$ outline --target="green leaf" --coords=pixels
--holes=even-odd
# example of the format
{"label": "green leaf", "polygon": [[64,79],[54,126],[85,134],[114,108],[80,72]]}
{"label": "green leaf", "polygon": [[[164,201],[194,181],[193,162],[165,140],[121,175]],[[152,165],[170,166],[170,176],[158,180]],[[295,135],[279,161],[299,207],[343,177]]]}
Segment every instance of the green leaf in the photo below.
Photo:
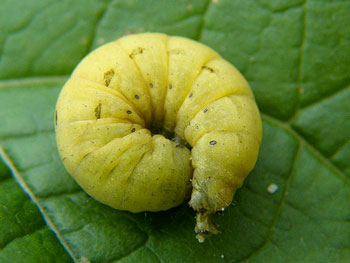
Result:
{"label": "green leaf", "polygon": [[59,243],[54,234],[47,227],[39,211],[35,205],[23,191],[15,181],[10,172],[1,161],[0,163],[0,252],[0,262],[31,262],[39,263],[70,262],[70,258]]}
{"label": "green leaf", "polygon": [[[75,261],[83,257],[92,262],[326,262],[350,262],[350,88],[350,24],[349,20],[350,0],[295,0],[291,1],[271,0],[248,1],[239,0],[187,1],[115,0],[105,1],[91,0],[61,1],[37,0],[15,1],[2,1],[0,12],[0,133],[1,155],[24,190],[40,210],[42,217],[25,195],[7,175],[0,177],[0,204],[3,210],[7,207],[10,212],[0,218],[0,262],[69,262],[68,254]],[[194,213],[186,204],[165,212],[135,214],[114,210],[99,203],[84,193],[65,170],[57,153],[53,123],[55,103],[63,83],[76,65],[89,50],[128,33],[154,31],[190,37],[209,45],[238,67],[250,83],[263,116],[264,136],[257,165],[236,195],[232,206],[214,219],[221,225],[222,234],[210,237],[204,244],[198,244],[194,234]],[[276,191],[269,191],[271,185],[278,187]]]}

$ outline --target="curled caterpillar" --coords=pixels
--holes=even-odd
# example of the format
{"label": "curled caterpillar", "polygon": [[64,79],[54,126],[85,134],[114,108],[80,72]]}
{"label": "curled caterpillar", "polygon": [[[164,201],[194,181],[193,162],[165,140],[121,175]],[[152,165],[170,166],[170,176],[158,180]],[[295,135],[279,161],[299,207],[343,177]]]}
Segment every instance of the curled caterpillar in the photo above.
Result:
{"label": "curled caterpillar", "polygon": [[184,38],[155,33],[146,33],[127,36],[102,46],[85,57],[76,68],[60,93],[56,108],[55,118],[56,138],[59,152],[65,167],[85,191],[97,200],[114,208],[133,212],[166,210],[179,205],[190,198],[189,205],[197,211],[196,222],[197,239],[202,242],[209,233],[219,233],[211,218],[211,214],[224,209],[231,203],[235,192],[242,184],[244,179],[255,165],[261,141],[262,133],[260,115],[249,85],[237,69],[208,47],[195,41]]}

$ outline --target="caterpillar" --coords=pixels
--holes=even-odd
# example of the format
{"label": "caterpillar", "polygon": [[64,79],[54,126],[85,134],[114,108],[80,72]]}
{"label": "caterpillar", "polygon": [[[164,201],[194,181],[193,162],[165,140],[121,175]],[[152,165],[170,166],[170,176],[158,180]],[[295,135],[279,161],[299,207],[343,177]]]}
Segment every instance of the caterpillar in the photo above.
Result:
{"label": "caterpillar", "polygon": [[242,186],[243,181],[255,165],[262,137],[262,129],[260,115],[252,92],[247,82],[237,69],[210,48],[198,42],[186,38],[156,33],[145,33],[126,36],[97,48],[83,59],[75,69],[61,91],[56,105],[55,124],[57,147],[63,163],[66,169],[87,193],[99,201],[116,209],[134,212],[167,210],[189,200],[189,205],[197,212],[195,229],[198,241],[203,242],[208,235],[219,233],[217,226],[212,222],[211,215],[229,206],[237,189]]}

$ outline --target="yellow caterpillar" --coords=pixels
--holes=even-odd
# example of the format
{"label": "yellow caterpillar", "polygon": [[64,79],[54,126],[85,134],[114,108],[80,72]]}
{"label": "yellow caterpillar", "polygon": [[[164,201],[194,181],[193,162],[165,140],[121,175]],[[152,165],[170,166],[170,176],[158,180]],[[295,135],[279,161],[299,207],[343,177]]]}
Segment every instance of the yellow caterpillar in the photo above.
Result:
{"label": "yellow caterpillar", "polygon": [[[260,115],[251,90],[242,75],[229,63],[220,57],[216,52],[204,45],[192,40],[155,33],[146,33],[127,36],[115,41],[104,45],[92,52],[80,62],[63,88],[58,99],[55,118],[56,136],[59,153],[67,170],[87,193],[101,202],[114,208],[133,212],[166,210],[179,205],[191,197],[189,204],[197,213],[196,231],[198,240],[202,242],[209,233],[218,233],[217,229],[210,219],[210,215],[227,207],[231,202],[237,188],[241,187],[244,179],[253,168],[257,158],[262,135]],[[173,134],[173,140],[169,139],[158,133]]]}

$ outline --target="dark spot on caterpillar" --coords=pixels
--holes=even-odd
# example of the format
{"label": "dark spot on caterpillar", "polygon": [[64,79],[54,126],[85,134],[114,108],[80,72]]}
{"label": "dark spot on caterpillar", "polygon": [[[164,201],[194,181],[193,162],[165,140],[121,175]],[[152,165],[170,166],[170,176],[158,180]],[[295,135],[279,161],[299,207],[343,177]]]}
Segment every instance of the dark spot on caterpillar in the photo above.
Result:
{"label": "dark spot on caterpillar", "polygon": [[208,234],[209,232],[209,230],[202,230],[198,233],[204,234]]}
{"label": "dark spot on caterpillar", "polygon": [[211,145],[215,145],[217,142],[214,140],[213,140],[208,143]]}
{"label": "dark spot on caterpillar", "polygon": [[127,110],[127,114],[132,114],[132,111],[131,110]]}
{"label": "dark spot on caterpillar", "polygon": [[172,89],[172,84],[170,84],[169,87],[169,89]]}
{"label": "dark spot on caterpillar", "polygon": [[189,96],[190,99],[193,95],[192,92]]}
{"label": "dark spot on caterpillar", "polygon": [[203,113],[205,113],[209,110],[207,108],[203,110]]}
{"label": "dark spot on caterpillar", "polygon": [[104,73],[104,77],[105,85],[108,87],[115,73],[113,69],[111,69],[109,70]]}
{"label": "dark spot on caterpillar", "polygon": [[214,69],[207,66],[202,66],[202,69],[204,69],[208,70],[212,73],[214,73]]}
{"label": "dark spot on caterpillar", "polygon": [[135,49],[134,49],[130,55],[129,56],[132,60],[136,55],[141,54],[142,54],[145,49],[140,47],[139,47]]}
{"label": "dark spot on caterpillar", "polygon": [[137,95],[135,95],[135,98],[137,99],[141,98]]}
{"label": "dark spot on caterpillar", "polygon": [[97,107],[95,109],[95,111],[94,109],[96,119],[100,119],[101,115],[101,109],[102,105],[100,102]]}
{"label": "dark spot on caterpillar", "polygon": [[149,85],[150,88],[153,88],[153,84],[151,82]]}
{"label": "dark spot on caterpillar", "polygon": [[57,127],[57,122],[58,118],[57,109],[55,112],[55,124]]}
{"label": "dark spot on caterpillar", "polygon": [[132,128],[131,132],[135,132],[137,130],[134,128]]}

